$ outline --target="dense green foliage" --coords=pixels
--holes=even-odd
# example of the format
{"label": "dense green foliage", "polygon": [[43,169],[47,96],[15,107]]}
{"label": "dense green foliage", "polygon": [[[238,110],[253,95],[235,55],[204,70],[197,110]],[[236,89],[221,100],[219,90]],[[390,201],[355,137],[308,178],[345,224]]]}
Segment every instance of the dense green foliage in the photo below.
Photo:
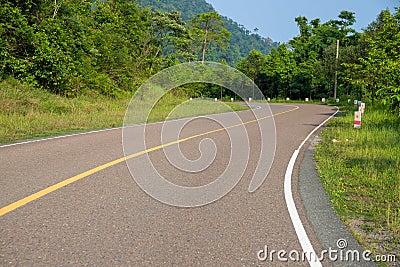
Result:
{"label": "dense green foliage", "polygon": [[166,12],[178,11],[181,15],[181,16],[184,21],[188,21],[195,17],[195,16],[199,14],[206,13],[214,11],[212,5],[203,0],[188,0],[184,1],[180,0],[137,0],[138,4],[144,7],[149,7],[154,10],[158,10]]}
{"label": "dense green foliage", "polygon": [[75,1],[61,2],[56,8],[53,1],[8,1],[2,0],[0,5],[1,43],[0,48],[1,78],[11,75],[36,87],[45,88],[53,92],[69,95],[80,94],[83,90],[109,95],[117,95],[124,91],[131,91],[140,80],[146,77],[150,71],[151,62],[156,58],[156,38],[151,34],[153,17],[149,10],[141,9],[135,4],[122,1],[111,1],[93,4],[92,1]]}
{"label": "dense green foliage", "polygon": [[[142,8],[134,2],[123,0],[101,1],[58,1],[42,0],[16,1],[0,0],[0,81],[10,76],[38,88],[43,88],[58,94],[70,96],[85,93],[117,96],[131,93],[147,78],[160,70],[178,63],[199,59],[198,54],[203,45],[198,43],[199,25],[185,23],[177,12],[163,12]],[[213,35],[209,33],[208,40],[223,49],[229,37],[229,32],[223,27],[220,16],[214,12],[201,15],[215,14],[215,22],[219,21],[220,29]],[[221,33],[224,33],[225,38],[220,38]]]}
{"label": "dense green foliage", "polygon": [[[278,44],[273,42],[270,38],[264,38],[257,34],[255,28],[255,33],[251,33],[248,29],[229,18],[223,16],[222,20],[225,26],[231,34],[231,37],[229,41],[229,49],[221,49],[217,46],[211,45],[207,60],[210,61],[220,62],[222,59],[230,65],[234,65],[239,61],[247,56],[251,50],[255,49],[267,55],[273,47],[277,47]],[[155,10],[161,10],[166,12],[179,11],[184,21],[189,21],[194,18],[197,14],[206,13],[214,11],[213,7],[204,0],[191,0],[187,1],[175,0],[137,0],[138,3],[144,7],[149,7]]]}
{"label": "dense green foliage", "polygon": [[[393,15],[388,10],[382,11],[375,22],[371,23],[363,33],[359,33],[351,28],[355,21],[355,16],[352,12],[342,11],[339,15],[337,20],[330,20],[324,23],[317,19],[309,21],[304,17],[295,18],[301,34],[294,38],[287,44],[282,44],[266,56],[256,51],[252,51],[247,57],[237,64],[237,68],[255,80],[259,87],[267,97],[291,98],[296,99],[334,97],[335,70],[338,78],[337,97],[344,99],[350,98],[373,102],[376,97],[386,103],[397,106],[400,101],[400,40],[400,14],[398,8]],[[339,41],[339,53],[337,54],[337,41]]]}
{"label": "dense green foliage", "polygon": [[[376,94],[386,102],[393,104],[400,103],[400,17],[400,8],[393,15],[387,10],[381,12],[377,20],[368,27],[363,37],[363,41],[366,45],[365,53],[365,57],[361,58],[359,64],[354,66],[356,73],[363,77],[360,82],[363,86],[377,89]],[[358,78],[354,77],[351,81],[356,82]]]}

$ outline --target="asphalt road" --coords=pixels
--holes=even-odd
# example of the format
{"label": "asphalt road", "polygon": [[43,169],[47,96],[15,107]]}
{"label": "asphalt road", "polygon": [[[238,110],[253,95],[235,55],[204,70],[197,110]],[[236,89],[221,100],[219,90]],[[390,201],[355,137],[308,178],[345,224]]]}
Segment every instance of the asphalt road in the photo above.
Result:
{"label": "asphalt road", "polygon": [[[230,266],[308,266],[308,262],[279,262],[275,254],[273,262],[259,260],[256,253],[267,246],[269,250],[303,251],[287,210],[284,193],[284,178],[286,169],[292,154],[311,131],[335,112],[335,108],[318,105],[285,105],[271,104],[276,127],[276,152],[267,159],[273,158],[272,168],[262,185],[253,193],[249,193],[248,188],[257,165],[261,139],[270,143],[274,128],[261,130],[260,125],[273,119],[269,118],[244,125],[250,143],[243,142],[243,151],[249,150],[250,160],[239,183],[225,196],[210,204],[193,208],[182,208],[164,204],[145,193],[133,179],[124,160],[114,161],[124,156],[120,129],[28,143],[0,148],[0,209],[3,208],[0,218],[0,266],[7,266]],[[207,185],[223,173],[231,158],[229,132],[235,135],[235,126],[228,131],[220,130],[221,124],[209,119],[197,119],[186,125],[178,136],[170,136],[168,141],[209,133],[171,146],[179,146],[183,154],[192,161],[202,156],[199,146],[201,140],[205,138],[213,139],[215,155],[210,166],[201,172],[195,173],[185,172],[170,163],[162,148],[128,159],[143,176],[149,168],[144,160],[148,156],[159,173],[175,184],[188,187]],[[293,196],[305,229],[316,252],[321,251],[321,246],[305,216],[297,184],[298,163],[296,163],[293,179]],[[151,124],[146,127],[146,146],[157,147],[164,141],[160,136],[163,124]],[[244,121],[255,120],[250,111],[244,111],[239,114]],[[229,123],[228,114],[217,115],[222,122],[225,118]],[[139,146],[128,153],[141,152]],[[65,180],[75,176],[73,181],[63,184]],[[8,206],[16,202],[20,204],[15,207]],[[144,136],[136,136],[139,143]],[[31,194],[43,192],[40,196]],[[264,104],[255,104],[265,108]],[[330,264],[324,261],[323,266]]]}

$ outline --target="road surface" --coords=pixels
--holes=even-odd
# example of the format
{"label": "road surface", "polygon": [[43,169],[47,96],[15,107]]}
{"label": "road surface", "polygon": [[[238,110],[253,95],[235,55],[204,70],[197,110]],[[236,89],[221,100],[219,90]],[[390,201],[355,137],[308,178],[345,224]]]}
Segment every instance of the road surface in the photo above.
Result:
{"label": "road surface", "polygon": [[[248,188],[256,166],[261,139],[268,140],[268,133],[260,134],[259,124],[263,121],[245,124],[250,142],[250,160],[241,180],[227,195],[210,204],[193,208],[182,208],[164,204],[145,193],[134,180],[123,158],[122,129],[117,129],[0,147],[0,210],[0,266],[7,266],[182,266],[310,266],[306,261],[293,263],[280,262],[275,254],[273,264],[269,259],[261,262],[256,253],[267,246],[269,250],[303,251],[288,211],[284,193],[284,177],[291,156],[311,131],[335,112],[336,108],[320,105],[295,105],[271,104],[276,127],[276,149],[271,170],[262,185],[253,193],[249,193]],[[140,166],[143,157],[149,156],[157,170],[172,182],[184,186],[202,186],[212,181],[222,173],[230,157],[227,131],[212,131],[221,127],[216,121],[201,119],[189,124],[183,129],[179,138],[183,138],[210,132],[206,137],[213,140],[217,151],[213,164],[203,171],[192,176],[171,165],[161,149],[151,151],[130,159],[133,165]],[[296,161],[292,184],[293,195],[299,215],[312,245],[317,253],[322,249],[305,216],[297,187],[298,162]],[[194,138],[178,144],[189,159],[194,160],[200,156],[199,141],[203,138]],[[145,139],[150,148],[159,146],[162,124],[151,124]],[[240,116],[246,121],[252,120],[251,111],[242,111]],[[255,104],[265,109],[265,104]],[[324,261],[323,266],[330,264]]]}

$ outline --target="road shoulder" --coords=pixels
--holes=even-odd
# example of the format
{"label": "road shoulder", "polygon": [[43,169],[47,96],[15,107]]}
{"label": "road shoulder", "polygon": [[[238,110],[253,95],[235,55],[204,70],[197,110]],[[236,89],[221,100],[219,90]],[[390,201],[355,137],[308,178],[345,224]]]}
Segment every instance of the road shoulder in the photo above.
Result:
{"label": "road shoulder", "polygon": [[339,217],[333,209],[332,205],[322,185],[316,170],[316,163],[314,160],[315,149],[319,139],[317,135],[308,147],[304,151],[303,157],[300,163],[299,174],[299,191],[302,202],[303,203],[306,216],[314,231],[321,245],[322,249],[327,250],[338,250],[337,241],[344,238],[347,242],[347,246],[343,251],[357,250],[360,254],[360,261],[332,261],[333,266],[361,266],[376,266],[374,263],[365,261],[361,262],[363,250],[356,240],[341,221]]}

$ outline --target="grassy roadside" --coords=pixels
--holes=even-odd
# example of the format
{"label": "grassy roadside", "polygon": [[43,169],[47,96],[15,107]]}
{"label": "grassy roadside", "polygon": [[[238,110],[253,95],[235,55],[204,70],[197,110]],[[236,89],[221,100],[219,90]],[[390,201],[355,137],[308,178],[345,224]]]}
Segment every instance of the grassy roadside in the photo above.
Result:
{"label": "grassy roadside", "polygon": [[397,255],[397,261],[400,261],[400,118],[377,107],[367,107],[363,118],[361,130],[353,129],[354,108],[350,107],[342,107],[340,117],[331,121],[321,135],[321,142],[316,151],[316,160],[321,180],[335,208],[339,215],[365,249],[370,249],[377,255],[383,255],[392,254]]}
{"label": "grassy roadside", "polygon": [[320,100],[322,99],[315,100],[315,99],[307,101],[303,100],[305,99],[299,100],[289,100],[278,98],[273,98],[271,99],[270,99],[269,103],[273,103],[292,104],[322,104],[324,103]]}
{"label": "grassy roadside", "polygon": [[[68,98],[55,95],[43,90],[33,89],[13,79],[10,79],[0,82],[0,143],[8,143],[18,140],[57,135],[82,131],[122,126],[125,113],[130,100],[131,96],[127,96],[123,98],[110,98],[99,95],[84,95],[73,98]],[[206,101],[194,101],[195,106],[188,104],[186,98],[176,96],[168,94],[159,101],[150,115],[149,122],[158,121],[168,118],[176,118],[225,112],[233,110],[242,110],[247,108],[238,105],[232,104],[225,105],[218,102]],[[170,113],[173,109],[182,103],[182,107],[176,112]]]}

